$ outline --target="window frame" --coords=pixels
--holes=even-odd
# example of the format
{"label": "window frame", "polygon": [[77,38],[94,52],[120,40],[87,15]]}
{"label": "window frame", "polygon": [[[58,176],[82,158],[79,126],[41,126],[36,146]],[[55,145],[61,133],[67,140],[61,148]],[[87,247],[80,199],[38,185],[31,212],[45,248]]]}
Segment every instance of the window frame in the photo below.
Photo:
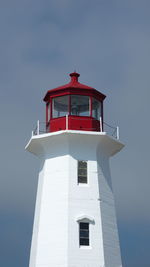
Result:
{"label": "window frame", "polygon": [[[91,100],[92,104],[91,102],[91,117],[95,119],[96,120],[100,121],[100,117],[103,117],[103,113],[102,110],[103,112],[102,105],[102,101],[101,101],[94,97],[93,96]],[[97,101],[99,106],[99,108],[98,113],[99,111],[99,116],[94,116],[94,112],[93,105],[94,103],[92,102],[96,101]]]}
{"label": "window frame", "polygon": [[[79,249],[92,249],[93,239],[92,237],[94,229],[91,228],[95,225],[95,220],[92,216],[85,214],[81,214],[80,216],[76,217],[76,221],[78,224],[78,241]],[[80,245],[80,223],[88,223],[89,225],[89,243],[88,247],[87,245]]]}
{"label": "window frame", "polygon": [[47,121],[49,124],[51,117],[51,103],[49,101],[47,104]]}
{"label": "window frame", "polygon": [[[70,96],[70,110],[69,114],[72,116],[85,117],[91,117],[91,96],[87,95],[72,94]],[[72,114],[72,107],[73,103],[71,102],[73,101],[72,98],[75,97],[76,97],[80,99],[83,97],[88,99],[88,115],[84,115],[86,114],[83,115],[79,114]]]}
{"label": "window frame", "polygon": [[[80,249],[82,247],[90,247],[90,223],[86,221],[79,221],[79,245]],[[81,228],[81,224],[85,224],[84,225],[86,224],[88,226],[87,229],[83,227],[84,228]],[[82,237],[83,232],[87,233],[87,237],[83,236]],[[87,244],[81,244],[83,242],[84,243],[83,240],[85,241],[85,240],[89,242]],[[81,233],[82,231],[82,235]],[[82,240],[82,242],[80,241]]]}
{"label": "window frame", "polygon": [[[52,105],[51,118],[54,119],[60,118],[64,117],[69,114],[69,106],[70,100],[69,99],[69,95],[59,95],[61,96],[52,97],[52,101],[50,102],[52,102],[51,107]],[[62,97],[66,97],[67,101],[67,107],[68,107],[65,115],[60,115],[62,116],[58,115],[56,116],[54,115],[55,113],[55,108],[54,110],[55,105],[54,101],[58,99],[59,98],[64,98]],[[58,112],[63,112],[61,110]]]}
{"label": "window frame", "polygon": [[[80,186],[87,186],[89,184],[88,173],[88,161],[86,160],[78,160],[77,163],[77,184]],[[84,175],[79,175],[79,171],[81,168],[79,170],[79,163],[82,162],[86,163],[86,177],[85,175],[86,179],[86,182],[83,181],[82,183],[80,180],[82,176],[84,179]]]}

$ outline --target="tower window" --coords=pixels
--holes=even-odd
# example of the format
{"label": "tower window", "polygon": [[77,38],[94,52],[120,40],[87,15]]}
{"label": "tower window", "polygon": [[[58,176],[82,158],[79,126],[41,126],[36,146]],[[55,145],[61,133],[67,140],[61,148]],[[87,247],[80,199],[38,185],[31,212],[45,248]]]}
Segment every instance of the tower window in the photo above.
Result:
{"label": "tower window", "polygon": [[79,225],[79,245],[82,246],[89,246],[89,223],[85,222],[80,222]]}
{"label": "tower window", "polygon": [[87,162],[85,161],[78,161],[78,181],[79,185],[80,183],[87,184]]}

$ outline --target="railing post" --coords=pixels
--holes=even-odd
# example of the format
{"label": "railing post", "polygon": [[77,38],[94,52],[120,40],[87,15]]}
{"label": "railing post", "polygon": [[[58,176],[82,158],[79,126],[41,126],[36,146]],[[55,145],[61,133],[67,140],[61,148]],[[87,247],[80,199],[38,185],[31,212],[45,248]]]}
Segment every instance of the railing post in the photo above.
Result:
{"label": "railing post", "polygon": [[66,130],[68,130],[68,113],[66,116]]}
{"label": "railing post", "polygon": [[100,118],[100,131],[103,132],[102,119],[101,115]]}
{"label": "railing post", "polygon": [[33,137],[34,133],[34,131],[31,132],[31,137]]}
{"label": "railing post", "polygon": [[117,125],[117,138],[119,141],[119,127]]}
{"label": "railing post", "polygon": [[37,124],[37,135],[39,135],[40,131],[40,124],[38,119]]}

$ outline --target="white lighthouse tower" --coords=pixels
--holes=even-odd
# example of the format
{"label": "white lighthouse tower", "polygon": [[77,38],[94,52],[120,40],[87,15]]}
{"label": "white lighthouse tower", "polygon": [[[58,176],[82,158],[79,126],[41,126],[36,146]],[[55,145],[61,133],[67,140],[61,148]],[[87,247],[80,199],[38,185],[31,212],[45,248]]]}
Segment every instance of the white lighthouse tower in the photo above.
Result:
{"label": "white lighthouse tower", "polygon": [[122,267],[116,219],[114,201],[109,164],[109,158],[114,155],[123,148],[123,144],[116,138],[108,135],[103,128],[103,103],[105,96],[94,88],[84,85],[78,82],[79,74],[75,72],[70,74],[71,80],[68,84],[48,91],[43,99],[46,103],[46,128],[45,133],[41,133],[38,126],[37,132],[33,134],[25,149],[39,157],[41,162],[39,173],[39,179],[37,195],[32,241],[30,257],[30,267]]}

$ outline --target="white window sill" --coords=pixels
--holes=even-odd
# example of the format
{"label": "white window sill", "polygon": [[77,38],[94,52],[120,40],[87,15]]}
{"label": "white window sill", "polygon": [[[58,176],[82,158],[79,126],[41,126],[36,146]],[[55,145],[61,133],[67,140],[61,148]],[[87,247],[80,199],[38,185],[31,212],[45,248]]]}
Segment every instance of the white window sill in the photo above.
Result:
{"label": "white window sill", "polygon": [[78,248],[83,249],[92,249],[92,247],[90,246],[86,246],[82,245]]}
{"label": "white window sill", "polygon": [[87,183],[78,183],[78,186],[83,187],[89,187],[89,184]]}

